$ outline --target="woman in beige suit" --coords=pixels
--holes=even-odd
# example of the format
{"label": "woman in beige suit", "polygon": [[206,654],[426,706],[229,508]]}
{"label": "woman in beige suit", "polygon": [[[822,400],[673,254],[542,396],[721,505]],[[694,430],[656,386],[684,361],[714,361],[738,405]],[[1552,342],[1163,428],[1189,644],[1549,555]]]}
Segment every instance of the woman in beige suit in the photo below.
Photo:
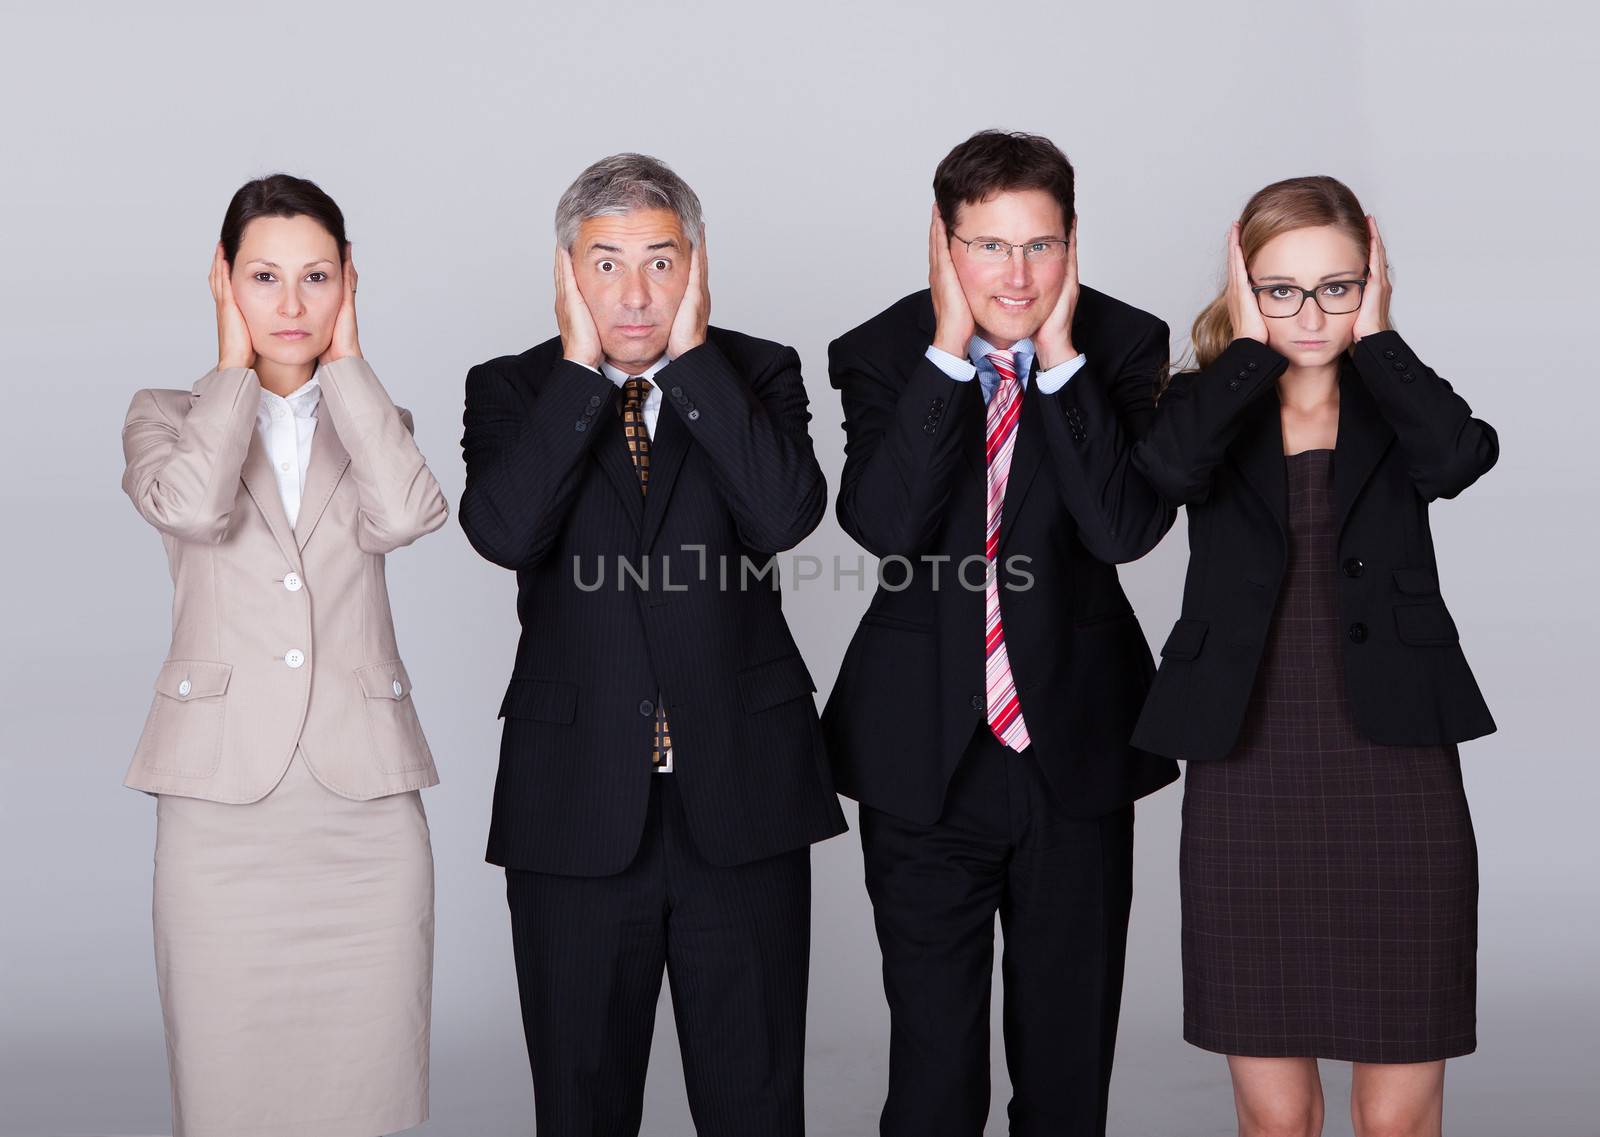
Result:
{"label": "woman in beige suit", "polygon": [[153,919],[172,1086],[175,1137],[377,1137],[426,1120],[433,928],[433,869],[427,824],[417,790],[438,781],[397,646],[385,584],[385,555],[445,523],[447,504],[413,440],[410,415],[396,407],[360,353],[355,314],[356,276],[338,205],[310,181],[277,174],[242,186],[229,206],[210,274],[219,336],[219,363],[189,390],[142,390],[134,396],[123,431],[126,493],[163,538],[175,587],[172,642],[126,784],[158,796]]}

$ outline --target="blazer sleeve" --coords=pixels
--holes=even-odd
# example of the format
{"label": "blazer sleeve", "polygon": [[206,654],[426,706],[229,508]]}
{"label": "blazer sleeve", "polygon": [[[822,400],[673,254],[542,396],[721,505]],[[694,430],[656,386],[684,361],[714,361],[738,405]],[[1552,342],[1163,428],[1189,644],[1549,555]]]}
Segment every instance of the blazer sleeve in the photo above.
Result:
{"label": "blazer sleeve", "polygon": [[176,424],[162,411],[157,393],[144,389],[134,395],[121,433],[126,466],[121,485],[138,511],[155,528],[182,541],[219,544],[228,534],[243,464],[248,450],[259,403],[259,383],[252,369],[231,368],[211,370],[193,387],[195,398],[187,415]]}
{"label": "blazer sleeve", "polygon": [[1288,359],[1254,339],[1242,337],[1233,341],[1206,369],[1177,375],[1159,400],[1149,431],[1133,448],[1132,463],[1164,498],[1172,504],[1199,504],[1209,497],[1213,476],[1242,425],[1245,413],[1258,397],[1274,389],[1276,378],[1287,367]]}
{"label": "blazer sleeve", "polygon": [[926,551],[938,532],[950,494],[952,475],[961,461],[961,422],[978,381],[957,382],[920,354],[908,379],[900,381],[837,340],[829,348],[830,383],[840,391],[845,418],[846,456],[836,508],[841,527],[859,544],[879,558],[891,556],[915,557]]}
{"label": "blazer sleeve", "polygon": [[1156,546],[1175,522],[1176,509],[1132,462],[1134,444],[1147,433],[1154,416],[1156,388],[1168,362],[1168,329],[1164,322],[1155,321],[1150,332],[1111,374],[1099,369],[1094,355],[1057,391],[1039,398],[1048,449],[1064,501],[1088,550],[1100,560],[1113,564],[1136,560]]}
{"label": "blazer sleeve", "polygon": [[1441,376],[1422,363],[1396,331],[1388,331],[1365,336],[1354,347],[1355,366],[1384,416],[1396,432],[1398,443],[1408,458],[1410,476],[1425,499],[1452,498],[1472,484],[1495,464],[1499,453],[1497,433],[1489,424],[1473,416],[1468,405]]}
{"label": "blazer sleeve", "polygon": [[442,527],[448,516],[448,504],[414,440],[410,414],[396,407],[368,363],[360,357],[344,357],[318,369],[323,404],[350,457],[350,472],[356,485],[359,504],[358,544],[365,552],[384,555]]}
{"label": "blazer sleeve", "polygon": [[616,413],[613,384],[603,375],[574,362],[558,359],[534,392],[502,362],[493,361],[473,367],[467,375],[462,446],[467,478],[458,515],[471,545],[489,561],[514,570],[531,566],[549,554],[580,484],[585,456],[591,451],[602,417]]}
{"label": "blazer sleeve", "polygon": [[798,354],[784,346],[752,381],[746,382],[715,343],[708,341],[670,362],[657,376],[664,390],[663,405],[670,404],[710,461],[714,479],[746,545],[759,552],[776,553],[794,547],[816,528],[827,506],[827,486],[807,429],[811,417]]}

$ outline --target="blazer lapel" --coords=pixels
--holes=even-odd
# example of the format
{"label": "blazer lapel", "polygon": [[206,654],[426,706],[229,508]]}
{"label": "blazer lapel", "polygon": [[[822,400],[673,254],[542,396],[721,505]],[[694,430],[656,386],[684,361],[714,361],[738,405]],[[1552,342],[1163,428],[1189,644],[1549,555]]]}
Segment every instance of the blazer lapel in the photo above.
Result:
{"label": "blazer lapel", "polygon": [[641,525],[644,505],[639,481],[623,430],[621,418],[619,414],[610,417],[604,428],[604,436],[594,445],[593,456],[614,486],[633,525],[637,528]]}
{"label": "blazer lapel", "polygon": [[1281,420],[1281,404],[1275,392],[1270,392],[1255,401],[1229,453],[1246,481],[1264,502],[1276,523],[1283,541],[1287,543],[1287,482]]}
{"label": "blazer lapel", "polygon": [[350,459],[328,415],[319,415],[312,437],[312,448],[294,534],[298,547],[303,549],[332,497],[349,464]]}
{"label": "blazer lapel", "polygon": [[650,449],[650,475],[648,492],[644,495],[641,549],[648,551],[658,533],[673,486],[692,441],[689,431],[676,410],[667,408],[663,399]]}
{"label": "blazer lapel", "polygon": [[300,563],[299,550],[294,540],[282,503],[275,476],[259,434],[253,428],[245,461],[241,469],[241,479],[265,520],[275,540],[290,563],[298,569]]}
{"label": "blazer lapel", "polygon": [[1354,367],[1347,362],[1341,369],[1339,419],[1334,458],[1334,492],[1337,528],[1341,530],[1358,495],[1395,437],[1393,429],[1384,418]]}
{"label": "blazer lapel", "polygon": [[[1015,520],[1039,466],[1046,447],[1036,389],[1037,361],[1035,356],[1027,386],[1020,394],[1022,405],[1002,509],[998,547],[1003,549],[1016,524]],[[974,376],[973,383],[980,381]]]}

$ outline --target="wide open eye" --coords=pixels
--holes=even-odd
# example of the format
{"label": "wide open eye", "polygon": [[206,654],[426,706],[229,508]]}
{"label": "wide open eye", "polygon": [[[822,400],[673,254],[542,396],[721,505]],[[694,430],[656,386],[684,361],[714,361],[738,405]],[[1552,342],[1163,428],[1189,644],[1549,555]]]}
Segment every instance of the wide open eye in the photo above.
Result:
{"label": "wide open eye", "polygon": [[657,257],[651,263],[651,270],[658,273],[665,273],[671,270],[672,264],[670,259],[663,257]]}
{"label": "wide open eye", "polygon": [[608,259],[603,259],[597,263],[597,268],[601,273],[608,274],[614,273],[617,269],[616,261]]}

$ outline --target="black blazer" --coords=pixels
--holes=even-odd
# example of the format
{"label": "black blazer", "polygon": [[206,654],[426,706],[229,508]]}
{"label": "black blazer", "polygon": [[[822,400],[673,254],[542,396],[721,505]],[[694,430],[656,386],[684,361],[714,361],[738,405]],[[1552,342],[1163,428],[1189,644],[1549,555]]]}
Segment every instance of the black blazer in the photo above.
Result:
{"label": "black blazer", "polygon": [[[978,381],[955,382],[924,357],[935,330],[930,294],[925,290],[907,297],[830,345],[830,381],[841,391],[848,441],[837,511],[843,529],[881,561],[881,583],[850,644],[822,718],[839,790],[868,805],[923,824],[938,818],[952,772],[984,715],[985,405]],[[1133,751],[1128,740],[1154,670],[1149,649],[1111,563],[1136,559],[1158,543],[1176,514],[1128,464],[1132,441],[1146,428],[1168,352],[1167,327],[1147,313],[1085,287],[1076,312],[1072,336],[1088,361],[1059,393],[1043,396],[1031,378],[1024,397],[1000,531],[1001,607],[1008,651],[1034,753],[1065,809],[1078,816],[1102,815],[1177,778],[1173,762]],[[956,580],[966,557],[971,587]]]}
{"label": "black blazer", "polygon": [[[794,546],[817,526],[826,504],[826,484],[809,440],[807,399],[796,352],[780,345],[713,327],[705,343],[657,372],[664,395],[652,447],[649,493],[642,493],[622,432],[619,392],[605,376],[563,359],[559,339],[473,367],[467,378],[463,447],[468,476],[459,514],[470,542],[485,558],[516,571],[522,635],[501,712],[504,723],[488,850],[492,864],[552,873],[605,876],[627,867],[638,847],[653,777],[674,777],[699,852],[715,864],[743,863],[797,848],[843,831],[844,819],[831,786],[812,694],[815,687],[786,624],[771,555]],[[665,702],[674,750],[674,773],[655,774],[649,761],[657,692]]]}
{"label": "black blazer", "polygon": [[[1457,629],[1442,599],[1428,519],[1430,501],[1454,497],[1492,467],[1498,456],[1497,434],[1392,331],[1361,338],[1341,370],[1339,421],[1332,470],[1339,531],[1337,560],[1324,568],[1337,579],[1347,685],[1355,724],[1372,742],[1399,745],[1449,744],[1489,733],[1496,728],[1459,646]],[[1238,339],[1205,371],[1177,375],[1160,401],[1154,425],[1135,451],[1134,462],[1170,501],[1186,505],[1191,552],[1181,616],[1162,649],[1161,668],[1133,738],[1140,748],[1188,760],[1218,759],[1231,752],[1240,731],[1287,563],[1286,476],[1276,379],[1288,360],[1253,339]]]}

